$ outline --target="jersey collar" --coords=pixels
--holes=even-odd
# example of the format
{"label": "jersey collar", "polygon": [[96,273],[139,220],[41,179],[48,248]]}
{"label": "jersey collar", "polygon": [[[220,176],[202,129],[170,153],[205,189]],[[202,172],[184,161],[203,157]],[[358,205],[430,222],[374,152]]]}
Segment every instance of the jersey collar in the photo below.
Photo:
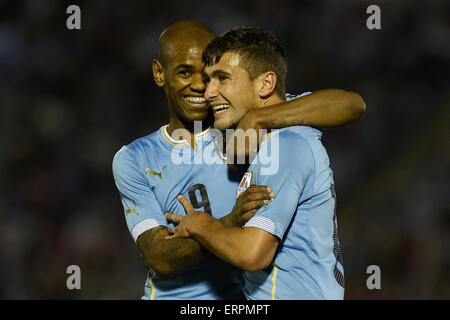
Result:
{"label": "jersey collar", "polygon": [[[176,140],[174,139],[168,134],[167,129],[168,125],[164,125],[166,126],[161,127],[160,132],[161,135],[164,140],[169,144],[173,146],[184,146],[189,145],[186,140]],[[210,135],[210,128],[208,127],[207,129],[199,133],[195,134],[195,140],[199,140],[204,138]]]}

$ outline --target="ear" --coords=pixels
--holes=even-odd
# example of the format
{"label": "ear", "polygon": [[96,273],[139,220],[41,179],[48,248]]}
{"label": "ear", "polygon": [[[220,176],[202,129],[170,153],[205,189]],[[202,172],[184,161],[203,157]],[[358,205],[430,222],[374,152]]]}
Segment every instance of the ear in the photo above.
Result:
{"label": "ear", "polygon": [[162,87],[164,86],[165,82],[165,78],[164,71],[162,65],[158,59],[154,59],[152,63],[152,68],[154,80],[157,86]]}
{"label": "ear", "polygon": [[270,96],[274,93],[277,81],[277,77],[275,72],[271,71],[270,71],[263,73],[259,78],[259,88],[258,93],[261,99],[262,98],[266,98]]}

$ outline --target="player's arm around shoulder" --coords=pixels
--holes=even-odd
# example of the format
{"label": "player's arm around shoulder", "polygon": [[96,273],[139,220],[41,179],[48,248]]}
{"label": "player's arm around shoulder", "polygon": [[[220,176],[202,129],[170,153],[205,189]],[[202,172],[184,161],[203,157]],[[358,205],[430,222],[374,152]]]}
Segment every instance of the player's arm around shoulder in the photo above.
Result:
{"label": "player's arm around shoulder", "polygon": [[323,89],[293,99],[289,101],[270,106],[264,108],[252,109],[242,118],[237,127],[244,130],[251,128],[257,129],[266,128],[280,128],[295,125],[305,125],[322,128],[340,126],[348,124],[361,118],[366,110],[366,105],[364,100],[358,93],[340,89]]}

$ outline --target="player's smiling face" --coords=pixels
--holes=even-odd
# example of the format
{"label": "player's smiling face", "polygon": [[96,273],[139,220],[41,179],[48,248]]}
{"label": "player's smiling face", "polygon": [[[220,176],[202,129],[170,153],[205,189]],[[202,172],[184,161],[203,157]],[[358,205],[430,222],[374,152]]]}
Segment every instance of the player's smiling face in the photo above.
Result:
{"label": "player's smiling face", "polygon": [[170,53],[170,57],[167,64],[164,68],[165,80],[165,90],[169,100],[169,104],[173,111],[180,117],[187,121],[203,120],[207,117],[209,106],[204,96],[206,86],[203,80],[204,63],[202,61],[202,53],[209,41],[205,41],[194,44],[181,41],[174,45]]}
{"label": "player's smiling face", "polygon": [[216,64],[205,68],[205,72],[208,78],[208,82],[205,95],[212,109],[215,118],[214,127],[220,130],[235,127],[241,118],[245,115],[247,111],[258,106],[257,94],[254,81],[251,80],[248,72],[239,65],[240,57],[238,53],[232,52],[226,52]]}

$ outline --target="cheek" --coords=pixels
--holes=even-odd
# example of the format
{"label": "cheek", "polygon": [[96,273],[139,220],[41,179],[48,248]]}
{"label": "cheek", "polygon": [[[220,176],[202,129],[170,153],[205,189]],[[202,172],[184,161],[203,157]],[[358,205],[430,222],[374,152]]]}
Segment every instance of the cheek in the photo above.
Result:
{"label": "cheek", "polygon": [[252,88],[248,87],[243,87],[239,89],[239,90],[236,94],[237,99],[236,100],[237,103],[236,108],[237,109],[241,112],[246,112],[250,109],[251,109],[254,103],[254,100],[252,94]]}
{"label": "cheek", "polygon": [[189,85],[189,81],[185,79],[175,78],[170,80],[170,90],[174,93],[181,91]]}

